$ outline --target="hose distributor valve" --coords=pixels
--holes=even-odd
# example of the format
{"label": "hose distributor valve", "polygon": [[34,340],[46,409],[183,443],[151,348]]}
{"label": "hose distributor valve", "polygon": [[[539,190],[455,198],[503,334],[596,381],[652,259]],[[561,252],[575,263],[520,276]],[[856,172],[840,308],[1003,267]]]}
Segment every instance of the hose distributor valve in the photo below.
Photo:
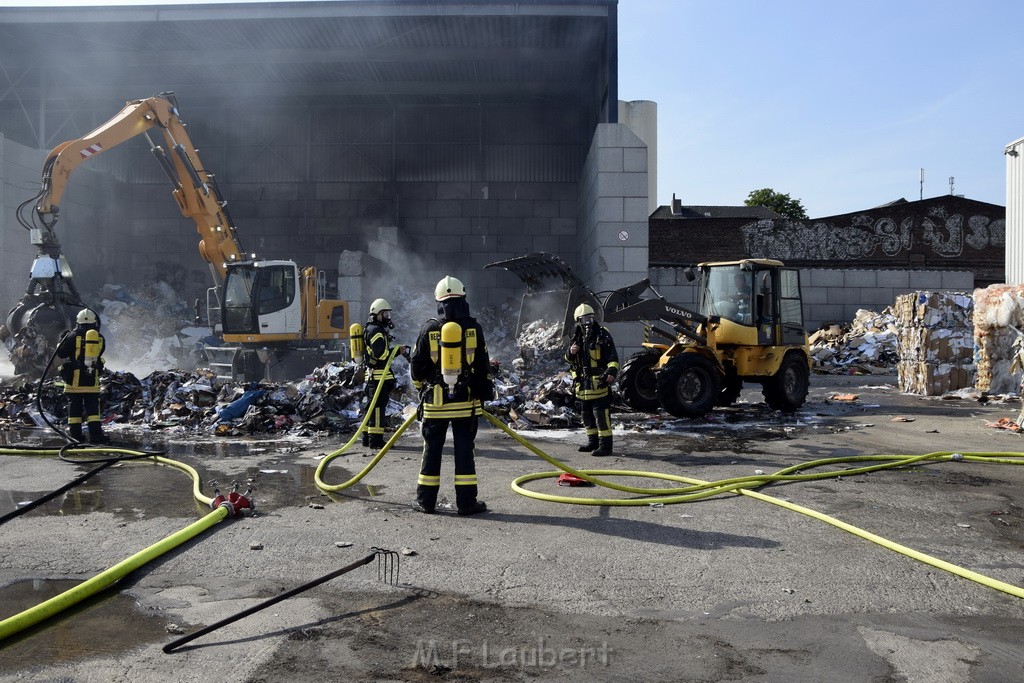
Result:
{"label": "hose distributor valve", "polygon": [[230,515],[239,518],[243,516],[245,510],[254,511],[255,507],[255,503],[246,496],[252,493],[252,489],[246,490],[246,495],[240,494],[235,490],[231,491],[226,497],[215,489],[215,497],[211,503],[211,508],[214,509],[221,507],[226,507]]}

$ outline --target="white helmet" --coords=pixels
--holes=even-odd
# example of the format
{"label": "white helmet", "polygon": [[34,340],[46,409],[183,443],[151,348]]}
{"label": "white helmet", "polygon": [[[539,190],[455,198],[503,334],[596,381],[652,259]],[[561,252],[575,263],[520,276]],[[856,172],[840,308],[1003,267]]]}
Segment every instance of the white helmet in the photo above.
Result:
{"label": "white helmet", "polygon": [[378,298],[371,303],[369,310],[371,315],[375,316],[383,311],[388,311],[393,310],[391,306],[384,298]]}
{"label": "white helmet", "polygon": [[446,276],[437,283],[435,290],[435,301],[441,301],[453,297],[465,297],[465,287],[461,281],[451,276]]}
{"label": "white helmet", "polygon": [[97,324],[97,316],[91,309],[81,309],[76,316],[76,322],[79,324]]}
{"label": "white helmet", "polygon": [[582,317],[586,315],[594,315],[595,311],[591,306],[585,303],[580,303],[576,308],[574,312],[574,319],[578,321]]}

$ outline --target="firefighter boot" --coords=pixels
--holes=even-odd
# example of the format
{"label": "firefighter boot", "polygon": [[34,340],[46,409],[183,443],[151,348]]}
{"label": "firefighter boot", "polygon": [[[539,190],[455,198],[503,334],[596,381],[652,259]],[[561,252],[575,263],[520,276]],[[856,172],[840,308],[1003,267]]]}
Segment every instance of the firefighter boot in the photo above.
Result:
{"label": "firefighter boot", "polygon": [[365,429],[362,433],[362,446],[367,448],[370,446],[369,441],[369,434]]}
{"label": "firefighter boot", "polygon": [[588,452],[595,451],[599,446],[599,441],[598,436],[595,432],[595,434],[588,434],[588,443],[578,448],[578,452]]}
{"label": "firefighter boot", "polygon": [[368,448],[379,451],[381,449],[382,449],[385,443],[384,436],[381,434],[373,434],[369,436]]}
{"label": "firefighter boot", "polygon": [[77,442],[83,442],[83,429],[81,423],[68,424],[68,434],[70,438]]}
{"label": "firefighter boot", "polygon": [[592,452],[592,456],[607,456],[612,455],[612,451],[613,439],[611,435],[606,437],[600,437],[600,444],[597,449]]}
{"label": "firefighter boot", "polygon": [[425,514],[434,514],[436,505],[436,500],[438,491],[437,487],[428,487],[418,486],[415,506],[417,510]]}
{"label": "firefighter boot", "polygon": [[477,500],[472,503],[465,506],[458,506],[457,513],[464,516],[482,513],[487,511],[487,505],[482,501]]}
{"label": "firefighter boot", "polygon": [[109,443],[109,439],[103,431],[101,422],[88,422],[89,439],[90,443],[96,445]]}

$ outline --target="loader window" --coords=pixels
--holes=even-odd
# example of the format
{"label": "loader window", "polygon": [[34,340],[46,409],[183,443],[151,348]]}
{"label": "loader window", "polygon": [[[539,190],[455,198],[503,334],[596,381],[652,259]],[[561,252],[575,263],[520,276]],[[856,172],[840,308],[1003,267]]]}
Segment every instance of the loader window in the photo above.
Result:
{"label": "loader window", "polygon": [[701,313],[705,315],[716,315],[743,325],[751,325],[752,276],[750,272],[741,270],[737,264],[736,266],[713,267],[706,272],[706,286],[702,298]]}
{"label": "loader window", "polygon": [[799,271],[795,269],[780,269],[780,315],[783,337],[783,343],[802,343],[805,335],[802,314],[802,304],[799,280]]}
{"label": "loader window", "polygon": [[756,313],[759,323],[772,323],[775,317],[774,304],[774,298],[772,294],[772,271],[760,271],[755,278],[755,303]]}

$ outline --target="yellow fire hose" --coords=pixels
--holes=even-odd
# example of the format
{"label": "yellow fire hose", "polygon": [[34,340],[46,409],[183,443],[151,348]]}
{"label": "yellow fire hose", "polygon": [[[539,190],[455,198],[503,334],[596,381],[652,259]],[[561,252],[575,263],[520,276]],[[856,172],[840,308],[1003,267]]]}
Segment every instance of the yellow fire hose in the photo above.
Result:
{"label": "yellow fire hose", "polygon": [[[0,621],[0,641],[65,610],[103,590],[130,573],[205,531],[231,514],[231,508],[226,505],[221,505],[201,519],[126,559],[86,581],[25,611]],[[193,497],[209,507],[215,501],[201,493],[199,476],[195,469],[184,463],[160,456],[152,456],[152,461],[176,468],[190,475],[193,480]],[[137,455],[141,452],[129,449],[104,447],[76,449],[76,453],[118,453]],[[19,449],[0,449],[0,454],[58,454],[60,449],[42,449],[30,451]]]}
{"label": "yellow fire hose", "polygon": [[[415,418],[415,413],[409,416],[364,469],[346,482],[334,485],[328,484],[322,479],[322,475],[329,462],[342,455],[350,448],[365,429],[371,413],[367,410],[362,421],[349,441],[341,447],[323,458],[316,469],[314,476],[314,481],[317,488],[325,492],[335,492],[346,489],[361,480],[368,472],[372,470],[409,426]],[[375,404],[381,392],[384,382],[384,378],[400,347],[396,346],[391,352],[381,374],[381,378],[378,382],[374,394],[368,403],[368,407]]]}
{"label": "yellow fire hose", "polygon": [[[65,592],[29,609],[0,622],[0,641],[64,610],[103,590],[133,571],[203,532],[228,516],[232,511],[228,505],[220,505],[200,520],[126,559],[105,571]],[[329,460],[347,450],[365,428],[370,415],[369,410],[353,437],[346,445],[324,460],[317,469],[316,476],[317,485],[326,490],[339,490],[355,483],[378,462],[416,416],[412,415],[392,437],[366,470],[351,481],[334,487],[324,484],[320,479],[320,473]],[[187,464],[160,456],[155,455],[145,459],[182,470],[191,476],[193,481],[193,497],[208,507],[215,501],[201,492],[199,472]],[[60,455],[62,449],[22,449],[0,448],[0,455]],[[115,447],[97,448],[76,448],[74,453],[117,453],[135,456],[146,455],[140,451]],[[398,346],[391,353],[385,367],[385,373],[398,351]],[[377,386],[372,401],[377,400],[383,385],[382,380]]]}
{"label": "yellow fire hose", "polygon": [[[904,468],[918,463],[949,460],[1024,465],[1024,454],[1007,452],[938,452],[916,455],[867,455],[820,459],[785,468],[773,474],[739,477],[710,482],[665,473],[631,470],[581,470],[556,460],[516,433],[503,422],[486,411],[481,411],[483,416],[529,450],[557,468],[557,471],[532,473],[513,480],[510,487],[519,494],[535,499],[566,504],[612,506],[642,506],[691,502],[727,493],[733,493],[750,497],[794,511],[825,522],[867,540],[921,562],[1019,598],[1024,598],[1024,588],[988,577],[901,545],[811,509],[751,490],[774,482],[807,481],[856,475],[885,469]],[[640,498],[591,498],[549,494],[529,490],[522,484],[541,479],[558,477],[564,471],[598,486],[626,493],[640,494]],[[338,491],[353,485],[373,469],[410,424],[415,416],[410,416],[366,467],[348,481],[338,485],[326,485],[320,477],[329,461],[342,454],[355,439],[322,460],[316,474],[316,485],[324,491]],[[652,478],[681,483],[688,486],[669,488],[648,488],[617,484],[601,478],[607,476]],[[852,462],[879,463],[853,468],[814,473],[797,474],[804,470]]]}

